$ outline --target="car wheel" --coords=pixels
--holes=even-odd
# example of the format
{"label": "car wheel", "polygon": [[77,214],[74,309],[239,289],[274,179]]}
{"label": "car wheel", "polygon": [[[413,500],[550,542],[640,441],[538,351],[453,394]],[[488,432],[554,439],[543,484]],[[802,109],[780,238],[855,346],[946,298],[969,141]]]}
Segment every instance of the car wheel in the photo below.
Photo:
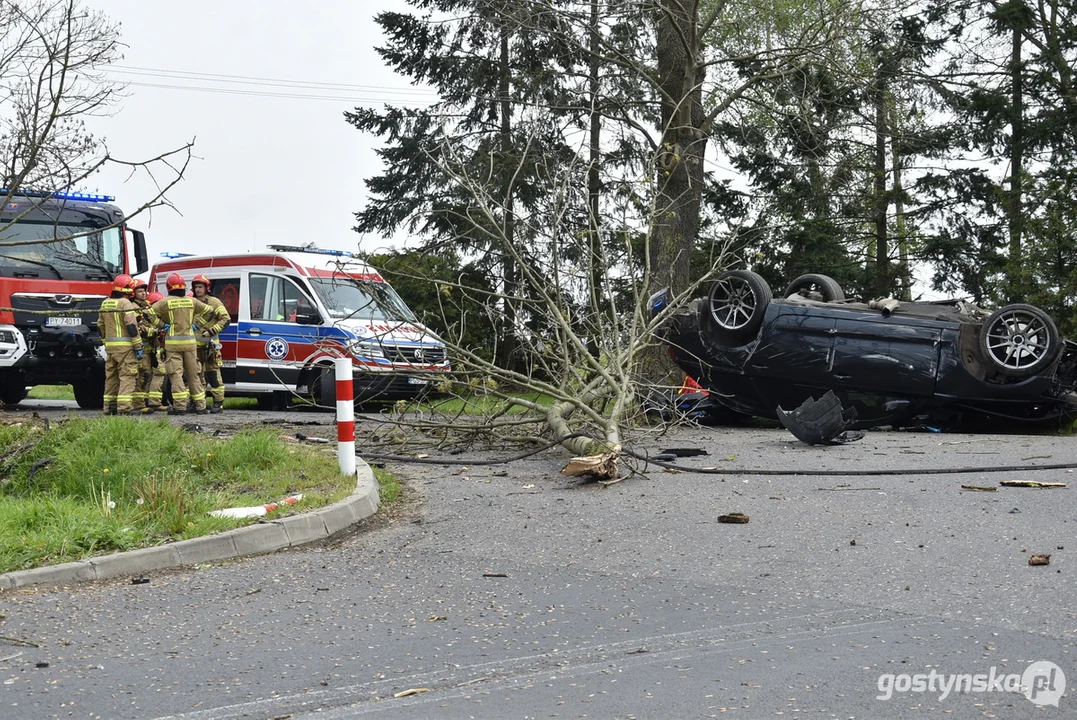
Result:
{"label": "car wheel", "polygon": [[710,288],[707,306],[716,336],[719,340],[728,341],[742,340],[756,333],[762,324],[766,309],[772,299],[772,292],[766,281],[759,275],[750,271],[737,270],[726,272],[720,275]]}
{"label": "car wheel", "polygon": [[800,276],[790,283],[782,297],[788,297],[796,295],[811,299],[821,298],[823,302],[839,302],[845,300],[845,295],[841,286],[837,281],[828,276],[820,274],[806,274]]}
{"label": "car wheel", "polygon": [[1013,304],[1001,308],[992,313],[981,328],[980,339],[980,348],[991,365],[1002,374],[1011,377],[1023,377],[1036,374],[1048,368],[1058,357],[1062,348],[1057,328],[1049,316],[1039,308],[1024,304]]}

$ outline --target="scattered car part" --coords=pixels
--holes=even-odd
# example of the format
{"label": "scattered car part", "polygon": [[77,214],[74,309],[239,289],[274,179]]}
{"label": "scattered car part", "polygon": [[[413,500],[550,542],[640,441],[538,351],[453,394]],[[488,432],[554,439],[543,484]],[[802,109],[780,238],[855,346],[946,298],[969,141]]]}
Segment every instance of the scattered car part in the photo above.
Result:
{"label": "scattered car part", "polygon": [[1050,564],[1050,554],[1034,554],[1029,557],[1028,564],[1031,566],[1041,566]]}
{"label": "scattered car part", "polygon": [[779,406],[776,410],[780,422],[798,439],[810,445],[823,444],[837,444],[856,441],[863,438],[863,433],[846,435],[845,431],[856,418],[855,407],[845,412],[840,401],[831,390],[817,400],[809,398],[794,410],[788,412]]}

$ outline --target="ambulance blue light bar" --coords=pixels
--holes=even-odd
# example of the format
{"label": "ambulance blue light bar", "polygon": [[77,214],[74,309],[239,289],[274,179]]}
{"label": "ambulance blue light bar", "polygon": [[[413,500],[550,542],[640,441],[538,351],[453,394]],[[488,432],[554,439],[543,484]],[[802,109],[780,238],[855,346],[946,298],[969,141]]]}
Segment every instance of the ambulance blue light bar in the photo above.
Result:
{"label": "ambulance blue light bar", "polygon": [[186,257],[191,257],[195,254],[187,253],[183,253],[171,251],[160,252],[161,256],[166,258],[173,259],[181,258]]}
{"label": "ambulance blue light bar", "polygon": [[92,193],[64,192],[56,191],[57,192],[29,189],[20,189],[13,192],[8,189],[0,189],[0,193],[4,196],[11,194],[18,196],[63,200],[71,200],[87,202],[113,202],[115,198],[110,196]]}
{"label": "ambulance blue light bar", "polygon": [[317,254],[345,257],[353,257],[353,253],[349,251],[325,249],[312,247],[281,245],[267,245],[268,249],[280,252],[297,252]]}

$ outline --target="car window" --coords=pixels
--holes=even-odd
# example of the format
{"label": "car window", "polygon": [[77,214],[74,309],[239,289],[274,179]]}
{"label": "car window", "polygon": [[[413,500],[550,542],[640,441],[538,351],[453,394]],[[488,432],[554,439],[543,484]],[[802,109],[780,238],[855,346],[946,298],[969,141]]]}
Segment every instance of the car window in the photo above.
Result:
{"label": "car window", "polygon": [[251,318],[276,321],[295,322],[297,314],[309,314],[315,311],[315,306],[308,295],[290,278],[266,275],[252,274],[250,280]]}
{"label": "car window", "polygon": [[212,289],[213,293],[221,302],[229,314],[232,322],[238,322],[240,290],[241,283],[239,278],[224,278],[213,281]]}

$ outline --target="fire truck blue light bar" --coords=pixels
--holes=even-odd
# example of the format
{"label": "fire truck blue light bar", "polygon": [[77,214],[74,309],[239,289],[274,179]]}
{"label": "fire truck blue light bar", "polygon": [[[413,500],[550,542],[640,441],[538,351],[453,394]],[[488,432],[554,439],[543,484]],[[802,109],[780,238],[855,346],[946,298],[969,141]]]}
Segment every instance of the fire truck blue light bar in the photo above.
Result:
{"label": "fire truck blue light bar", "polygon": [[50,191],[31,189],[20,189],[13,192],[7,189],[0,189],[0,195],[5,196],[9,194],[13,194],[13,196],[36,197],[48,199],[67,200],[71,200],[87,202],[113,202],[116,197],[98,194],[89,193]]}

